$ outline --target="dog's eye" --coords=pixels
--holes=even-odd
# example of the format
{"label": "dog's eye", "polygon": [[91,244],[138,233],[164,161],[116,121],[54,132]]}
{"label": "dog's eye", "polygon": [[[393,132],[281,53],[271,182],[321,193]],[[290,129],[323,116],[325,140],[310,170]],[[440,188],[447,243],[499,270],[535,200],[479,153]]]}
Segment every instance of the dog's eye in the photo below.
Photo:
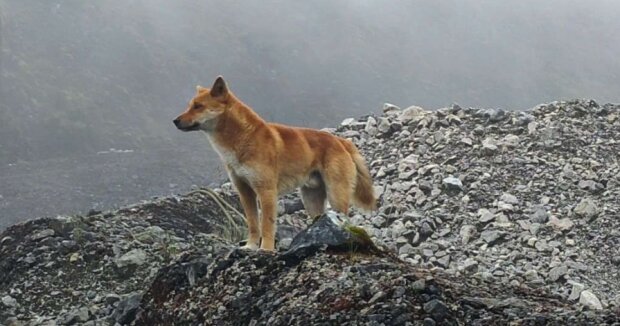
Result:
{"label": "dog's eye", "polygon": [[195,105],[194,103],[193,109],[196,110],[200,109],[204,106],[201,104],[196,103]]}

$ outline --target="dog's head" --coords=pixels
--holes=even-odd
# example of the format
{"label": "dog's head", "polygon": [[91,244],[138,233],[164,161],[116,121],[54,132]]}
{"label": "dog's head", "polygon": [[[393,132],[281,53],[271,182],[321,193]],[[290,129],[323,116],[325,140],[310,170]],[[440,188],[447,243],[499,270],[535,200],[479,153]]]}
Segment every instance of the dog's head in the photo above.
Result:
{"label": "dog's head", "polygon": [[230,104],[230,95],[226,83],[222,77],[218,76],[213,85],[210,89],[199,86],[197,86],[196,95],[190,100],[189,105],[186,110],[173,121],[176,127],[183,131],[191,131],[205,129],[206,123],[215,119],[227,110]]}

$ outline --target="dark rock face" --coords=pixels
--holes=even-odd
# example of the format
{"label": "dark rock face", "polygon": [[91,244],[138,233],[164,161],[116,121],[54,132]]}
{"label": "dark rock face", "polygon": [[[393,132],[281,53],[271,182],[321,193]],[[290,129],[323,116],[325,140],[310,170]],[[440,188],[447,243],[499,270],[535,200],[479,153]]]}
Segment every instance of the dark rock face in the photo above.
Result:
{"label": "dark rock face", "polygon": [[[389,325],[401,325],[423,321],[439,325],[480,324],[484,325],[511,322],[524,325],[536,325],[541,321],[557,325],[569,322],[613,322],[620,321],[613,313],[597,313],[575,310],[570,303],[562,302],[559,298],[528,288],[505,286],[491,282],[479,283],[474,280],[466,280],[445,274],[416,268],[395,258],[318,252],[292,266],[285,263],[284,254],[272,254],[235,249],[215,257],[209,266],[204,265],[205,257],[192,255],[190,260],[184,259],[160,271],[143,300],[135,324],[141,325],[176,324],[250,325],[255,324],[282,325],[334,324],[371,324],[380,322]],[[187,280],[187,271],[197,266],[200,271],[193,286]],[[163,284],[176,284],[176,287],[160,286]]]}
{"label": "dark rock face", "polygon": [[340,216],[333,212],[328,212],[322,216],[314,223],[309,227],[298,234],[293,240],[289,249],[291,252],[305,247],[343,247],[349,245],[354,245],[354,235],[347,231],[341,226],[343,223]]}
{"label": "dark rock face", "polygon": [[167,198],[107,213],[34,220],[11,227],[1,235],[0,256],[0,299],[9,293],[16,302],[15,307],[5,310],[0,301],[0,324],[12,317],[25,321],[38,319],[40,323],[55,321],[59,323],[96,321],[102,323],[128,323],[133,319],[143,292],[153,279],[158,269],[168,264],[190,248],[216,253],[227,245],[222,237],[210,233],[221,234],[226,224],[221,207],[206,194],[195,192],[182,197]]}
{"label": "dark rock face", "polygon": [[289,263],[294,264],[320,250],[327,250],[339,252],[377,253],[381,252],[374,245],[365,231],[350,225],[346,222],[347,218],[339,215],[334,212],[327,212],[314,223],[306,229],[298,233],[292,241],[288,250],[281,257]]}

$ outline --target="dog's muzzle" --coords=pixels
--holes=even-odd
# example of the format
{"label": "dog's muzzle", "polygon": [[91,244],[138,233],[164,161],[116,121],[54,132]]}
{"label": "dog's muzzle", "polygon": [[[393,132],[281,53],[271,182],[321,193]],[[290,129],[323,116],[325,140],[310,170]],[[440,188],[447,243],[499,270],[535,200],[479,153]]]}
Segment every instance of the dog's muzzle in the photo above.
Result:
{"label": "dog's muzzle", "polygon": [[184,125],[179,118],[177,118],[173,120],[173,122],[178,129],[184,131],[191,131],[198,130],[200,126],[200,124],[199,123],[195,123],[190,125]]}

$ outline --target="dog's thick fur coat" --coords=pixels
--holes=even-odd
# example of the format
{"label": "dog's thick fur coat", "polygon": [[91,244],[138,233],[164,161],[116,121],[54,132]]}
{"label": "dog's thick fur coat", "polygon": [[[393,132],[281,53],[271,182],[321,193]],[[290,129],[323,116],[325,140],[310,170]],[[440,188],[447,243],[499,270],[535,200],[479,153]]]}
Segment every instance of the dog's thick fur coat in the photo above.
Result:
{"label": "dog's thick fur coat", "polygon": [[[229,89],[220,75],[210,89],[197,86],[197,92],[185,112],[174,120],[175,125],[182,131],[203,130],[224,163],[230,179],[238,191],[245,214],[249,232],[246,247],[254,249],[274,250],[278,196],[300,188],[305,209],[310,216],[322,215],[327,199],[334,210],[347,214],[350,203],[365,210],[375,210],[376,201],[373,191],[372,180],[364,159],[352,142],[326,132],[312,129],[291,127],[264,121],[248,106],[239,100]],[[259,206],[261,217],[259,221]]]}

